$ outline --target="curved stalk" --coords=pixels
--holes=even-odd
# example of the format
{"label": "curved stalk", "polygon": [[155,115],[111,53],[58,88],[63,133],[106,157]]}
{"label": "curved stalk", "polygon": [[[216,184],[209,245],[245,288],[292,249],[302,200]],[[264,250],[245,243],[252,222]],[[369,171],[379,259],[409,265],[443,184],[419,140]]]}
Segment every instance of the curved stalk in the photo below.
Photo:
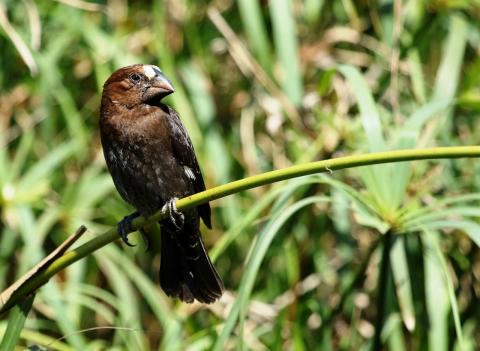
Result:
{"label": "curved stalk", "polygon": [[[272,183],[297,177],[318,173],[332,172],[336,170],[378,164],[408,161],[434,159],[447,159],[471,157],[480,157],[480,146],[464,146],[460,147],[443,147],[424,149],[411,149],[374,153],[342,157],[293,166],[285,169],[272,171],[242,179],[207,190],[178,200],[176,204],[178,210],[184,210],[245,190]],[[44,270],[28,281],[17,290],[1,309],[0,313],[4,312],[14,305],[21,297],[29,294],[43,285],[54,275],[66,267],[119,238],[117,228],[113,228],[75,249],[70,250],[54,261]],[[148,218],[138,217],[132,223],[134,231],[146,224],[156,222],[164,218],[165,214],[160,211]]]}

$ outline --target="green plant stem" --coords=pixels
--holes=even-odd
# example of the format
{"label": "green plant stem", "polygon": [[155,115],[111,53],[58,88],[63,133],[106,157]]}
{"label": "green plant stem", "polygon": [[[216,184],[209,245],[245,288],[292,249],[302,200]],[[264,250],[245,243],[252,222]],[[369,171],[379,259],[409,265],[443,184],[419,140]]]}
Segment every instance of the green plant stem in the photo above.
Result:
{"label": "green plant stem", "polygon": [[382,349],[381,338],[381,334],[383,329],[386,309],[387,291],[390,269],[390,253],[393,240],[392,234],[389,230],[383,237],[383,246],[380,269],[377,287],[377,314],[375,324],[375,331],[372,348],[373,351],[379,351]]}
{"label": "green plant stem", "polygon": [[21,299],[10,314],[8,324],[2,340],[0,344],[0,350],[7,351],[14,350],[17,346],[20,335],[23,328],[28,315],[33,303],[35,297],[34,293]]}
{"label": "green plant stem", "polygon": [[[377,164],[430,159],[448,159],[470,157],[480,157],[480,146],[463,146],[461,147],[443,147],[424,149],[411,149],[374,153],[342,157],[293,166],[288,168],[269,172],[239,180],[204,191],[178,200],[176,204],[178,210],[184,210],[245,190],[272,183],[297,177],[318,173],[332,172],[343,169]],[[44,284],[54,275],[66,267],[119,238],[116,227],[76,248],[69,251],[53,262],[50,266],[28,281],[16,291],[0,311],[2,313],[9,309],[22,297],[34,291]],[[147,224],[156,222],[164,218],[165,214],[160,211],[147,219],[140,217],[136,218],[132,224],[134,231]]]}

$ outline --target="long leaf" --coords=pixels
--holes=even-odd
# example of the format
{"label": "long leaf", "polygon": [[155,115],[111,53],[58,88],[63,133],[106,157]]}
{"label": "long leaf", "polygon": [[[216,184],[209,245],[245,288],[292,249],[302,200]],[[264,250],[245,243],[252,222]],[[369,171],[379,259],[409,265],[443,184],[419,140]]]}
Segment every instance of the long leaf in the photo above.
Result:
{"label": "long leaf", "polygon": [[223,328],[214,346],[213,350],[218,351],[223,350],[227,340],[232,331],[239,316],[244,311],[253,287],[254,281],[261,263],[269,246],[283,224],[297,211],[304,207],[317,202],[329,201],[329,199],[324,197],[316,196],[304,199],[291,206],[286,210],[278,214],[269,222],[256,241],[245,267],[245,272],[239,288],[237,298],[231,310]]}
{"label": "long leaf", "polygon": [[[411,148],[416,146],[420,135],[423,128],[427,122],[435,117],[451,105],[452,100],[444,99],[446,100],[438,100],[429,102],[415,111],[408,119],[405,124],[400,130],[397,136],[398,140],[396,145],[400,149]],[[393,169],[391,182],[396,185],[392,187],[392,201],[396,207],[400,206],[406,194],[406,190],[410,180],[411,172],[411,164],[407,163],[400,163],[392,167]]]}
{"label": "long leaf", "polygon": [[410,332],[414,330],[416,325],[414,306],[412,295],[410,275],[409,276],[404,240],[396,240],[396,241],[390,255],[391,262],[391,266],[401,314],[403,322]]}
{"label": "long leaf", "polygon": [[[459,344],[463,346],[463,336],[458,306],[455,294],[454,285],[448,269],[446,260],[441,250],[439,243],[438,236],[431,232],[424,233],[425,241],[429,241],[426,245],[433,251],[428,252],[427,259],[431,255],[435,256],[431,260],[431,262],[435,261],[439,263],[440,269],[443,274],[444,283],[446,287],[446,291],[448,296],[448,301],[451,308],[454,321],[455,329],[457,336]],[[432,331],[435,333],[440,333],[442,328],[437,328],[439,329]],[[443,316],[446,320],[448,316]],[[430,308],[429,313],[433,312]],[[441,349],[444,345],[440,345]],[[445,322],[446,325],[447,320]]]}
{"label": "long leaf", "polygon": [[443,273],[437,252],[437,248],[439,245],[438,236],[426,234],[421,238],[428,253],[425,256],[425,271],[426,299],[428,312],[429,322],[428,338],[429,342],[429,350],[434,351],[448,351],[448,316],[450,308],[448,293],[448,288],[444,278]]}
{"label": "long leaf", "polygon": [[281,81],[283,89],[287,95],[295,105],[299,105],[303,96],[303,86],[299,60],[297,37],[292,2],[291,0],[276,0],[269,3],[272,24],[276,51],[282,71]]}
{"label": "long leaf", "polygon": [[[384,151],[388,149],[385,141],[380,117],[371,92],[365,80],[360,73],[355,67],[347,65],[341,65],[337,68],[346,78],[356,98],[360,112],[360,117],[368,143],[370,151]],[[360,171],[362,179],[369,191],[374,196],[378,210],[388,215],[398,206],[398,202],[393,200],[391,196],[393,189],[396,185],[391,182],[391,169],[390,165],[377,165]]]}
{"label": "long leaf", "polygon": [[28,191],[39,183],[47,180],[51,173],[63,162],[75,152],[79,145],[74,142],[69,142],[60,145],[53,149],[47,155],[28,170],[24,175],[19,183],[18,187],[23,191]]}
{"label": "long leaf", "polygon": [[475,222],[466,220],[438,220],[436,221],[431,221],[423,223],[417,226],[412,226],[411,230],[415,231],[424,229],[431,230],[440,230],[449,228],[451,229],[455,228],[456,229],[463,230],[470,238],[476,245],[480,247],[480,225]]}
{"label": "long leaf", "polygon": [[257,0],[237,0],[241,19],[247,36],[248,41],[260,63],[267,72],[271,72],[271,46],[262,16],[260,4]]}
{"label": "long leaf", "polygon": [[31,294],[26,297],[18,304],[14,307],[10,313],[8,325],[4,335],[0,344],[0,350],[5,351],[9,351],[14,350],[18,343],[19,338],[25,322],[34,300],[35,295]]}
{"label": "long leaf", "polygon": [[[437,101],[442,100],[450,100],[454,98],[459,84],[467,40],[468,30],[468,25],[462,16],[458,15],[454,15],[449,17],[449,33],[445,43],[441,62],[437,73],[433,95],[433,100]],[[446,131],[450,130],[452,113],[453,109],[448,109],[440,118],[438,124],[445,136]]]}

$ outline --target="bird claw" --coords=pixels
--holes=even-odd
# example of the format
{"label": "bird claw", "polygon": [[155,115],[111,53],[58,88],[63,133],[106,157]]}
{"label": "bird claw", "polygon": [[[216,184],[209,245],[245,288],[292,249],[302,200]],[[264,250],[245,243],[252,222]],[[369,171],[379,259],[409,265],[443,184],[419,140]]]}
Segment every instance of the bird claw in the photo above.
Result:
{"label": "bird claw", "polygon": [[118,224],[117,226],[118,232],[121,237],[122,241],[127,245],[131,247],[132,247],[136,246],[132,244],[128,241],[128,239],[127,235],[131,232],[133,231],[132,225],[132,221],[136,218],[140,216],[138,212],[134,213],[124,217]]}
{"label": "bird claw", "polygon": [[179,231],[183,228],[184,224],[184,214],[178,211],[176,207],[176,201],[179,199],[175,197],[175,198],[170,199],[162,208],[162,213],[167,214],[172,223],[176,229],[178,231]]}
{"label": "bird claw", "polygon": [[[132,221],[141,215],[137,212],[124,217],[118,224],[118,231],[124,243],[131,247],[137,246],[136,245],[129,243],[127,235],[133,231],[132,225]],[[147,234],[142,227],[139,231],[143,240],[145,244],[146,248],[145,252],[148,252],[150,249],[150,241]]]}

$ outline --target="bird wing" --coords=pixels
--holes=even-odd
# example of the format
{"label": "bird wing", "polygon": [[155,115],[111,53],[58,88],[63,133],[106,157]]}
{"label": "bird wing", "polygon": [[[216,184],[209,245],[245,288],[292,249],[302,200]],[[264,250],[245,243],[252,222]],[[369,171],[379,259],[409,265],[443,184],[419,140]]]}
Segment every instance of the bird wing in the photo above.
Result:
{"label": "bird wing", "polygon": [[132,202],[129,196],[129,193],[125,186],[126,184],[125,179],[126,181],[125,172],[126,172],[125,167],[120,166],[123,164],[120,158],[116,149],[111,147],[111,143],[106,143],[102,135],[102,140],[103,150],[106,162],[107,165],[112,176],[112,179],[117,190],[124,200],[131,203]]}
{"label": "bird wing", "polygon": [[[177,113],[174,109],[169,107],[169,115],[168,122],[170,130],[172,150],[176,158],[185,168],[186,173],[192,182],[195,192],[200,192],[205,190],[205,184],[202,175],[191,140]],[[199,214],[205,224],[209,228],[211,228],[211,211],[209,203],[206,203],[199,206],[198,207]]]}

